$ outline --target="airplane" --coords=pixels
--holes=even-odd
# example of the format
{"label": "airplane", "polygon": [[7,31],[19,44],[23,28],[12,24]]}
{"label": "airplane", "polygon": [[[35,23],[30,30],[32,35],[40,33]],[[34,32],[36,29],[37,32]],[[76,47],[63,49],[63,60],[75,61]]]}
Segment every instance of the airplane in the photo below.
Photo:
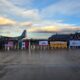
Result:
{"label": "airplane", "polygon": [[14,37],[1,36],[0,37],[0,41],[11,40],[18,40],[18,41],[26,37],[26,30],[24,30],[22,34],[20,36]]}

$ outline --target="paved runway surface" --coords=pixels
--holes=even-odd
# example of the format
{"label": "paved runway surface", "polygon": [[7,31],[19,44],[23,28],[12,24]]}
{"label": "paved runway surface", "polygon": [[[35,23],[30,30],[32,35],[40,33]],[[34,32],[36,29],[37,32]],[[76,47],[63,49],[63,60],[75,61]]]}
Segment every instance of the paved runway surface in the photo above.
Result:
{"label": "paved runway surface", "polygon": [[50,50],[46,51],[48,50],[40,51],[31,51],[31,53],[30,53],[27,51],[0,51],[0,80],[80,80],[80,51],[79,49],[75,50],[77,49],[73,50],[54,50],[48,51]]}

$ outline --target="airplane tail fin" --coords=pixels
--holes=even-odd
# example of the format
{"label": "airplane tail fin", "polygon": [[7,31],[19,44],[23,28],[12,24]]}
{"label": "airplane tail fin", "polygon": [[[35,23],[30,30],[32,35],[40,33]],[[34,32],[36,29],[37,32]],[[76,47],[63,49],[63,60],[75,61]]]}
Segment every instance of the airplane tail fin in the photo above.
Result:
{"label": "airplane tail fin", "polygon": [[24,30],[21,36],[24,38],[26,37],[26,30]]}
{"label": "airplane tail fin", "polygon": [[26,37],[26,31],[25,29],[19,38],[20,39],[22,39]]}

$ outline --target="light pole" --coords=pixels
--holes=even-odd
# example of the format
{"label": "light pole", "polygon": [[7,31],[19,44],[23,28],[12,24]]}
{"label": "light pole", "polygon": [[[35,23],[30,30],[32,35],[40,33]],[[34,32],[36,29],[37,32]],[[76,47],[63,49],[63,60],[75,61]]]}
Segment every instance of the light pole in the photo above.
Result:
{"label": "light pole", "polygon": [[30,43],[31,40],[29,38],[29,53],[31,56],[31,41]]}

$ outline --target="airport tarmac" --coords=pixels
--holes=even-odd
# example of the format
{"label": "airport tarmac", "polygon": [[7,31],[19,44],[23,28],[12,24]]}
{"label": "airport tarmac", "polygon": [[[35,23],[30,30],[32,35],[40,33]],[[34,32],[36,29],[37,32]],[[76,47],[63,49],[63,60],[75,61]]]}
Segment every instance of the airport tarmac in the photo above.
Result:
{"label": "airport tarmac", "polygon": [[37,50],[33,50],[30,52],[25,50],[13,51],[0,51],[0,80],[80,80],[80,49],[74,49],[70,50],[64,49],[66,50],[62,49],[57,49],[59,50],[55,49],[57,50],[43,50],[41,51]]}

